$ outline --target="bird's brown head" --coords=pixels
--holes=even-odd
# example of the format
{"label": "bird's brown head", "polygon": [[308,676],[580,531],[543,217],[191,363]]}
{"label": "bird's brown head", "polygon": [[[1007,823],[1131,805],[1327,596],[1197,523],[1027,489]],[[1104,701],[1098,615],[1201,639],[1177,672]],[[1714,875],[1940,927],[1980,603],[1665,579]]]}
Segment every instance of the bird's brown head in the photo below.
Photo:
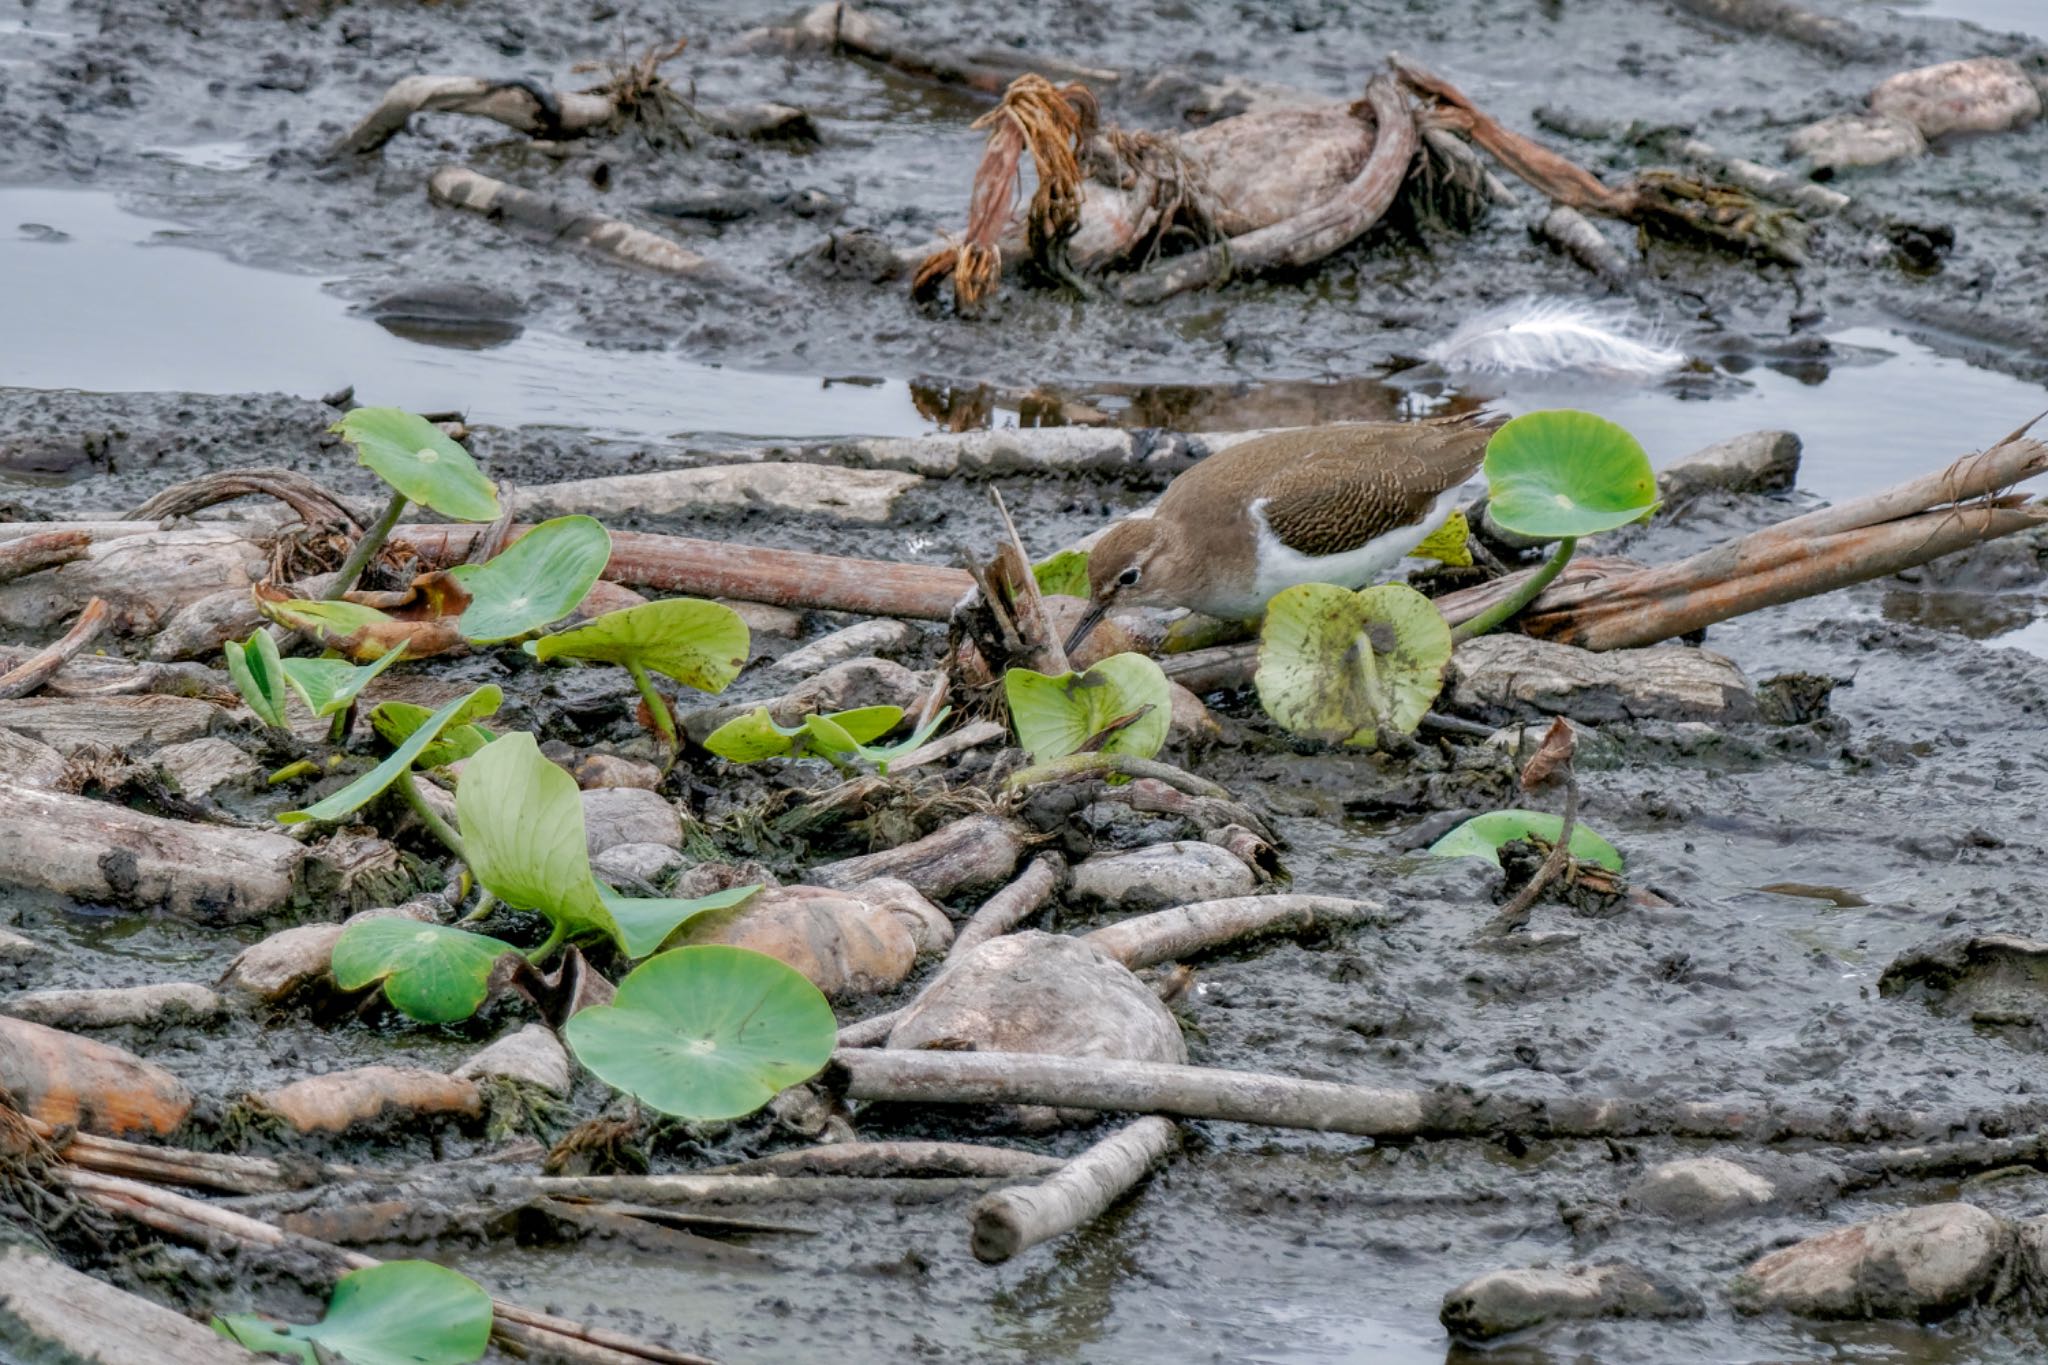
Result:
{"label": "bird's brown head", "polygon": [[1066,651],[1072,654],[1107,612],[1115,608],[1148,605],[1180,605],[1189,565],[1182,564],[1172,526],[1152,518],[1138,518],[1114,525],[1089,552],[1090,606],[1066,641]]}

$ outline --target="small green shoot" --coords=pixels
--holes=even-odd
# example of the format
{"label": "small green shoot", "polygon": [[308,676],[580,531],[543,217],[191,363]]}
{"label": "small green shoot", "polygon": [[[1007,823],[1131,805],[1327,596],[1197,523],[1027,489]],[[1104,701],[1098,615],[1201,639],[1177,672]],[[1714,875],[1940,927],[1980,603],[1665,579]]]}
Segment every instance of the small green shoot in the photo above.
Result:
{"label": "small green shoot", "polygon": [[411,1019],[429,1024],[458,1022],[473,1015],[485,999],[492,967],[502,955],[518,951],[506,942],[454,928],[396,916],[361,920],[348,926],[333,947],[331,973],[342,990],[353,991],[381,983],[388,1003]]}
{"label": "small green shoot", "polygon": [[[467,758],[488,744],[496,735],[478,721],[445,727],[438,738],[419,753],[414,762],[416,769],[431,770]],[[394,747],[401,745],[432,717],[427,708],[408,702],[391,700],[380,703],[370,712],[369,719],[376,733]]]}
{"label": "small green shoot", "polygon": [[279,728],[285,728],[286,685],[281,658],[275,642],[266,629],[258,629],[246,642],[228,641],[224,646],[225,661],[231,678],[248,708],[265,724]]}
{"label": "small green shoot", "polygon": [[258,1353],[282,1355],[306,1365],[322,1365],[323,1359],[339,1358],[351,1365],[466,1365],[482,1358],[488,1346],[494,1311],[490,1294],[465,1276],[425,1260],[389,1261],[349,1272],[336,1282],[323,1320],[312,1325],[276,1324],[256,1314],[237,1314],[212,1320],[217,1333]]}
{"label": "small green shoot", "polygon": [[732,762],[753,762],[773,757],[816,755],[845,770],[855,761],[869,763],[885,776],[889,765],[922,747],[950,714],[950,707],[942,709],[904,741],[887,746],[870,742],[894,729],[905,715],[900,707],[881,705],[831,713],[806,715],[798,725],[786,727],[776,723],[764,706],[720,726],[704,740],[707,750]]}
{"label": "small green shoot", "polygon": [[[1431,855],[1442,857],[1481,857],[1499,867],[1498,849],[1511,841],[1535,836],[1553,844],[1563,829],[1560,815],[1520,809],[1508,809],[1475,816],[1447,833],[1427,850]],[[1623,858],[1613,844],[1581,823],[1575,823],[1569,851],[1574,857],[1597,864],[1614,872],[1623,871]]]}
{"label": "small green shoot", "polygon": [[1406,585],[1386,584],[1355,592],[1328,584],[1302,584],[1283,590],[1270,601],[1263,626],[1255,684],[1265,712],[1293,735],[1330,742],[1375,748],[1391,735],[1411,735],[1439,693],[1451,652],[1451,633],[1430,601]]}
{"label": "small green shoot", "polygon": [[1091,749],[1151,759],[1164,744],[1169,728],[1172,702],[1170,685],[1156,661],[1141,655],[1125,652],[1100,661],[1084,673],[1049,676],[1024,668],[1012,668],[1004,676],[1005,695],[1019,742],[1040,763]]}
{"label": "small green shoot", "polygon": [[580,1062],[601,1079],[662,1113],[693,1121],[733,1119],[755,1112],[784,1089],[818,1074],[836,1046],[837,1025],[829,1004],[809,979],[777,959],[742,948],[707,945],[680,948],[652,957],[621,980],[614,1004],[583,1009],[569,1019],[563,1034]]}

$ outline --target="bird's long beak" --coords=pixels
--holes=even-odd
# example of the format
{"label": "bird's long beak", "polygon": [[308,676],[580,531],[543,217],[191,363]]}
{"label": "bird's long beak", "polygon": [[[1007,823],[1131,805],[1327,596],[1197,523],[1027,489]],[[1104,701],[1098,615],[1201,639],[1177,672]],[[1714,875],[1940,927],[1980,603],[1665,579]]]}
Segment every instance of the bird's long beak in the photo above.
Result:
{"label": "bird's long beak", "polygon": [[1088,608],[1065,642],[1064,651],[1071,657],[1087,637],[1102,620],[1108,608],[1106,603],[1091,601]]}

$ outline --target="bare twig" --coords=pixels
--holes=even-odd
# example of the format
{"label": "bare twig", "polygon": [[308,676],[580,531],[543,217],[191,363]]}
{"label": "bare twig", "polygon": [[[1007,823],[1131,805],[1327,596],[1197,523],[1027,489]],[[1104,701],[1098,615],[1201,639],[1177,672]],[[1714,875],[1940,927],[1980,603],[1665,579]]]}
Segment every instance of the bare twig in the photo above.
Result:
{"label": "bare twig", "polygon": [[93,597],[65,634],[25,662],[0,676],[0,700],[12,700],[31,695],[97,636],[106,624],[109,614],[107,603],[99,597]]}
{"label": "bare twig", "polygon": [[1094,1219],[1140,1182],[1178,1141],[1178,1126],[1166,1118],[1147,1116],[1130,1123],[1065,1164],[1063,1168],[1037,1185],[1013,1187],[986,1195],[970,1209],[971,1247],[978,1260],[998,1264],[1037,1244],[1073,1230]]}

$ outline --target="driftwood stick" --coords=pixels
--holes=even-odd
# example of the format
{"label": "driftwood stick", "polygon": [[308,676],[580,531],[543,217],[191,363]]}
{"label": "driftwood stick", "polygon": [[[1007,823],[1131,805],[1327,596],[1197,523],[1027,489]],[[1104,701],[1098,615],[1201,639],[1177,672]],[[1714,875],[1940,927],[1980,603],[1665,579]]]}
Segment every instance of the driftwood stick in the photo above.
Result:
{"label": "driftwood stick", "polygon": [[1140,1182],[1178,1143],[1178,1127],[1169,1119],[1149,1115],[1132,1122],[1068,1162],[1055,1174],[1036,1185],[1013,1187],[986,1195],[970,1209],[971,1250],[984,1263],[1002,1263],[1032,1246],[1072,1231],[1097,1217]]}
{"label": "driftwood stick", "polygon": [[499,81],[476,76],[412,75],[394,82],[377,106],[333,148],[333,156],[363,155],[376,151],[404,129],[411,116],[425,112],[449,112],[486,118],[528,135],[561,138],[582,136],[610,125],[619,115],[615,100],[598,92],[549,92],[526,80]]}
{"label": "driftwood stick", "polygon": [[948,955],[948,961],[957,960],[983,942],[1008,933],[1036,914],[1058,889],[1066,873],[1066,860],[1057,851],[1047,851],[1037,855],[1015,879],[988,898],[958,931]]}
{"label": "driftwood stick", "polygon": [[726,268],[662,235],[604,215],[582,212],[564,203],[502,182],[467,168],[449,165],[437,169],[428,180],[428,194],[433,203],[474,212],[496,221],[524,226],[554,238],[577,243],[621,262],[675,276],[704,278],[727,276]]}
{"label": "driftwood stick", "polygon": [[918,78],[1000,95],[1012,79],[1026,72],[1103,84],[1116,83],[1120,73],[1045,56],[999,49],[969,52],[942,46],[920,29],[910,30],[885,15],[871,15],[839,0],[827,0],[802,14],[794,25],[754,29],[740,36],[739,47],[752,52],[836,52],[882,64]]}
{"label": "driftwood stick", "polygon": [[0,583],[86,557],[94,540],[90,533],[79,529],[56,529],[24,534],[17,538],[0,542]]}
{"label": "driftwood stick", "polygon": [[842,1026],[837,1035],[838,1047],[879,1047],[885,1042],[890,1032],[908,1007],[904,1006]]}
{"label": "driftwood stick", "polygon": [[1021,769],[1006,781],[1005,790],[1014,794],[1047,782],[1078,780],[1106,780],[1112,776],[1155,780],[1191,796],[1227,800],[1230,794],[1225,788],[1165,762],[1112,751],[1074,754]]}
{"label": "driftwood stick", "polygon": [[1534,233],[1611,287],[1625,290],[1637,274],[1634,266],[1599,230],[1585,215],[1575,208],[1560,204],[1553,206],[1531,226]]}
{"label": "driftwood stick", "polygon": [[[612,532],[613,553],[605,576],[613,582],[664,592],[763,602],[772,605],[944,621],[973,582],[965,571],[926,565],[908,565],[646,533]],[[398,527],[391,540],[412,550],[429,567],[448,567],[464,561],[479,528],[465,525],[415,524]],[[513,527],[513,539],[532,527]]]}
{"label": "driftwood stick", "polygon": [[1033,1177],[1058,1171],[1068,1164],[1059,1158],[1016,1149],[973,1143],[934,1141],[856,1141],[799,1149],[691,1173],[698,1175],[746,1175],[928,1178],[933,1177]]}
{"label": "driftwood stick", "polygon": [[245,496],[262,495],[281,501],[309,526],[336,523],[352,536],[362,533],[354,511],[313,479],[286,468],[261,467],[250,469],[212,472],[165,488],[126,514],[129,520],[154,521],[190,515],[205,508]]}
{"label": "driftwood stick", "polygon": [[1846,20],[1822,14],[1784,0],[1676,0],[1677,7],[1699,17],[1742,30],[1780,37],[1845,60],[1866,60],[1878,54],[1876,44],[1866,33]]}
{"label": "driftwood stick", "polygon": [[1267,896],[1240,896],[1190,904],[1128,918],[1082,936],[1083,941],[1099,949],[1132,970],[1189,957],[1259,935],[1299,931],[1320,925],[1335,926],[1384,922],[1387,912],[1380,902],[1309,894],[1287,894]]}
{"label": "driftwood stick", "polygon": [[[65,1182],[97,1204],[177,1238],[203,1246],[225,1242],[260,1251],[290,1248],[311,1254],[337,1274],[380,1264],[376,1258],[296,1235],[245,1214],[137,1182],[66,1167],[58,1172]],[[612,1365],[619,1360],[653,1362],[657,1365],[715,1365],[703,1357],[640,1341],[603,1329],[541,1313],[493,1298],[493,1335],[529,1350],[542,1350],[591,1365]]]}
{"label": "driftwood stick", "polygon": [[69,630],[61,637],[23,663],[0,676],[0,700],[11,700],[25,697],[37,691],[71,659],[82,651],[103,630],[109,615],[109,608],[102,598],[94,597],[87,604]]}
{"label": "driftwood stick", "polygon": [[2015,1130],[2040,1126],[2048,1105],[2017,1105],[2012,1113],[1875,1111],[1779,1106],[1760,1096],[1703,1101],[1652,1098],[1526,1096],[1447,1085],[1425,1090],[1376,1088],[1203,1067],[1031,1054],[841,1048],[827,1074],[853,1100],[955,1104],[1032,1104],[1113,1112],[1152,1113],[1351,1134],[1383,1141],[1500,1137],[1597,1139],[1664,1135],[1761,1141],[1813,1140],[1842,1144],[1959,1131],[1997,1122]]}
{"label": "driftwood stick", "polygon": [[1378,75],[1368,83],[1364,97],[1375,121],[1376,134],[1370,155],[1352,182],[1328,199],[1288,219],[1185,254],[1133,276],[1119,285],[1119,296],[1129,304],[1156,303],[1181,293],[1220,283],[1235,274],[1253,274],[1275,269],[1303,267],[1328,257],[1372,228],[1392,205],[1420,145],[1414,117],[1394,80]]}

